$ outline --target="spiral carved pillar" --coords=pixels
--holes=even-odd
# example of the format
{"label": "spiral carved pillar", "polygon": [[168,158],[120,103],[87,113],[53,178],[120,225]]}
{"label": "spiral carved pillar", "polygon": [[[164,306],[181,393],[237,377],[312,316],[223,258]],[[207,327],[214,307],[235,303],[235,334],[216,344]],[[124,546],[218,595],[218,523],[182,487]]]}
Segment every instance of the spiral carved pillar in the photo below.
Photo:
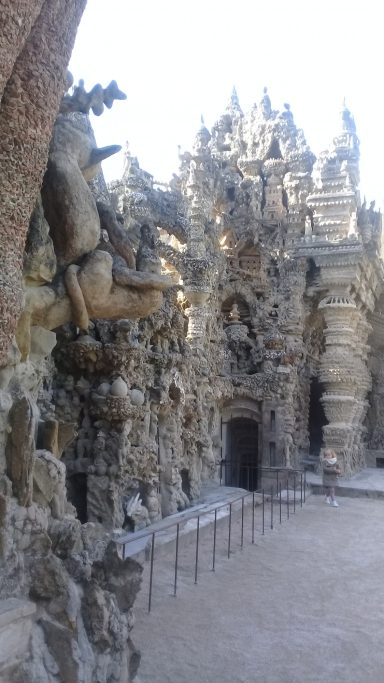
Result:
{"label": "spiral carved pillar", "polygon": [[210,294],[210,291],[199,291],[187,290],[185,293],[187,298],[191,305],[186,311],[186,314],[188,318],[188,327],[187,338],[192,346],[198,347],[202,345],[204,340],[208,310],[206,304]]}
{"label": "spiral carved pillar", "polygon": [[338,454],[344,473],[351,473],[355,468],[352,449],[354,442],[355,420],[360,404],[357,394],[360,377],[360,368],[355,358],[356,330],[359,315],[355,303],[352,298],[346,295],[329,295],[319,303],[319,308],[323,313],[326,325],[325,332],[325,349],[320,362],[320,380],[323,384],[325,391],[321,399],[328,422],[323,431],[324,445],[329,448],[333,448]]}

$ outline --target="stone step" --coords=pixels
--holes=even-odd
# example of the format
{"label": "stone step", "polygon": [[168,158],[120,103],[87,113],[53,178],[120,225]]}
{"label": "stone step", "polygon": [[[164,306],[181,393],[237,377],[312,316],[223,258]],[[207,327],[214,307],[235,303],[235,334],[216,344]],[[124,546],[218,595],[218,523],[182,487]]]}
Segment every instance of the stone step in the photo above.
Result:
{"label": "stone step", "polygon": [[[379,468],[367,468],[349,478],[340,478],[337,485],[336,494],[339,497],[352,497],[379,499],[384,499],[384,470]],[[311,488],[313,493],[319,495],[323,495],[324,491],[321,475],[308,472],[306,477],[307,483]]]}
{"label": "stone step", "polygon": [[[344,487],[338,486],[336,489],[336,497],[364,498],[380,499],[384,499],[384,491],[380,490],[375,490],[371,489],[343,486]],[[322,484],[311,483],[310,487],[314,495],[324,495],[324,488]]]}

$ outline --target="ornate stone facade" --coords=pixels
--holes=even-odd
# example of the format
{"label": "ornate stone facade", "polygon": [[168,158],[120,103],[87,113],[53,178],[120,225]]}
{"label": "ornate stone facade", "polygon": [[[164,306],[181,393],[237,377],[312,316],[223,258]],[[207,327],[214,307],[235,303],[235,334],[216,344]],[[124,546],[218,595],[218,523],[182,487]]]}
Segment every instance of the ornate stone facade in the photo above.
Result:
{"label": "ornate stone facade", "polygon": [[[220,468],[226,484],[257,485],[261,466],[293,467],[326,446],[335,448],[347,476],[384,454],[383,371],[384,328],[380,214],[360,200],[358,189],[359,144],[351,112],[343,106],[340,128],[329,149],[316,162],[287,104],[281,113],[273,109],[267,90],[248,114],[243,114],[236,92],[210,133],[202,122],[191,151],[180,154],[180,170],[168,186],[158,186],[127,149],[124,176],[106,188],[99,165],[117,147],[97,148],[87,114],[124,97],[113,81],[106,89],[98,85],[87,94],[81,83],[60,102],[60,83],[56,80],[45,110],[36,94],[23,98],[38,78],[25,85],[25,54],[39,29],[49,32],[48,49],[57,34],[50,31],[65,6],[58,0],[45,0],[25,13],[20,2],[20,30],[7,53],[0,121],[12,121],[14,98],[20,93],[22,108],[11,142],[9,124],[0,142],[6,162],[1,263],[2,366],[0,377],[0,598],[27,598],[37,604],[38,619],[32,624],[29,659],[3,675],[29,683],[130,681],[135,677],[139,656],[130,638],[133,602],[140,583],[140,565],[117,557],[113,534],[139,529],[192,504],[206,481],[219,481]],[[67,3],[69,30],[57,74],[67,58],[82,2]]]}
{"label": "ornate stone facade", "polygon": [[[217,424],[225,404],[241,396],[261,406],[259,440],[263,464],[298,465],[307,453],[318,454],[321,446],[336,448],[346,476],[365,465],[365,450],[370,438],[366,425],[371,376],[368,365],[371,317],[377,314],[382,286],[381,237],[381,214],[361,203],[359,193],[359,144],[352,115],[344,105],[341,115],[340,129],[328,151],[321,154],[317,162],[306,144],[302,131],[296,128],[289,105],[281,112],[273,111],[267,91],[247,116],[243,114],[235,90],[226,111],[210,132],[202,124],[191,152],[182,154],[180,172],[166,191],[154,187],[152,179],[140,169],[136,160],[128,154],[124,179],[111,185],[115,205],[122,213],[129,230],[136,232],[144,210],[147,221],[161,228],[158,247],[165,269],[184,286],[181,307],[189,322],[186,340],[210,378],[210,392],[220,386],[220,396],[212,405]],[[228,444],[221,443],[221,455],[228,458]],[[166,207],[171,216],[162,211],[159,221],[159,207]],[[273,420],[274,433],[265,427]]]}

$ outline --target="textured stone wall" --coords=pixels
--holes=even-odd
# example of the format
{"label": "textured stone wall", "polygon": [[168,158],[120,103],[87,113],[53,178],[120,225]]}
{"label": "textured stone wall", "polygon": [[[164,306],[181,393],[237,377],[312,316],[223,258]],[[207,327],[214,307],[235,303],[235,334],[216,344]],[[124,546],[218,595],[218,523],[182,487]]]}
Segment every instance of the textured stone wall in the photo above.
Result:
{"label": "textured stone wall", "polygon": [[0,98],[2,95],[6,84],[11,75],[15,62],[21,51],[40,12],[43,5],[43,0],[2,0],[0,4],[0,20],[2,29],[0,41],[0,62],[1,66],[0,81]]}
{"label": "textured stone wall", "polygon": [[[364,465],[366,399],[373,370],[374,390],[368,425],[371,449],[382,442],[380,402],[383,391],[380,367],[383,343],[380,295],[383,279],[378,250],[382,226],[375,210],[360,204],[358,193],[358,143],[350,113],[343,110],[342,129],[312,175],[314,159],[288,105],[280,112],[273,109],[267,91],[246,116],[235,93],[211,133],[202,125],[191,150],[181,155],[180,173],[162,190],[127,151],[124,176],[108,190],[92,180],[101,160],[117,150],[115,146],[98,150],[86,115],[91,106],[99,112],[110,99],[124,99],[115,83],[67,97],[56,120],[69,55],[84,1],[47,0],[40,4],[14,3],[3,16],[9,32],[0,115],[1,206],[0,283],[0,511],[0,598],[30,599],[39,609],[31,630],[28,662],[16,661],[18,678],[25,683],[133,681],[140,657],[132,641],[133,604],[140,586],[141,566],[118,556],[114,535],[142,528],[197,501],[205,483],[218,482],[222,458],[235,458],[242,467],[241,437],[233,449],[232,420],[250,420],[255,443],[245,444],[257,465],[295,467],[310,450],[309,411],[311,378],[321,383],[321,402],[327,417],[322,444],[336,448],[346,474]],[[369,367],[367,360],[371,347],[376,351]],[[244,477],[226,483],[245,485]]]}
{"label": "textured stone wall", "polygon": [[[2,171],[0,181],[1,214],[0,221],[1,240],[0,251],[0,368],[6,364],[7,354],[22,307],[23,300],[22,283],[23,254],[29,220],[40,188],[47,160],[49,144],[53,125],[65,87],[66,71],[78,26],[85,4],[85,0],[47,0],[42,3],[35,2],[19,3],[8,2],[1,5],[2,32],[2,48],[9,57],[3,62],[2,77],[5,85],[1,100],[0,117],[0,162]],[[15,36],[15,24],[20,27]]]}

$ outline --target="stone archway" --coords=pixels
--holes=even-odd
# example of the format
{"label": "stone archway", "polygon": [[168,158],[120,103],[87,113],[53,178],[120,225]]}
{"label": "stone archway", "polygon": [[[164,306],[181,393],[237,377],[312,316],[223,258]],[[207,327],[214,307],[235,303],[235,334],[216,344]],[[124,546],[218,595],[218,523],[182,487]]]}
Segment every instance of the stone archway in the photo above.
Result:
{"label": "stone archway", "polygon": [[249,490],[256,490],[258,486],[259,476],[259,459],[258,436],[258,423],[248,418],[243,418],[233,418],[228,424],[229,450],[229,460],[225,469],[225,481],[226,485],[239,487]]}
{"label": "stone archway", "polygon": [[224,407],[222,411],[222,480],[225,485],[234,486],[251,490],[257,490],[260,477],[262,432],[261,410],[259,403],[246,399],[237,399]]}

